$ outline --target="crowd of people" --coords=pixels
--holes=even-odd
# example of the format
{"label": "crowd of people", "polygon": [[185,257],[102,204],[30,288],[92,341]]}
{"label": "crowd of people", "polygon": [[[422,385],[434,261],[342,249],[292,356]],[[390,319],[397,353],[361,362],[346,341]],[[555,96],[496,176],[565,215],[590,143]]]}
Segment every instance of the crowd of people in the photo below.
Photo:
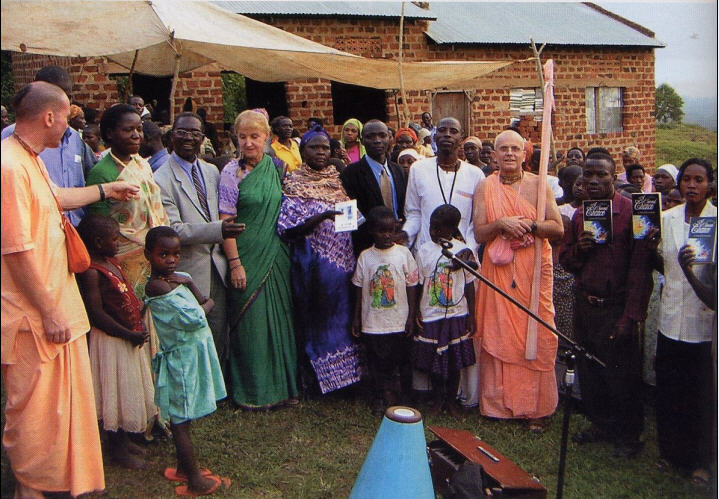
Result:
{"label": "crowd of people", "polygon": [[[612,442],[617,457],[631,458],[642,449],[644,383],[656,384],[657,426],[662,468],[677,466],[699,484],[709,483],[716,427],[716,263],[699,265],[686,237],[691,217],[716,217],[714,170],[706,159],[690,158],[679,167],[664,164],[651,176],[636,147],[627,146],[619,163],[603,147],[571,148],[552,163],[545,183],[538,174],[540,153],[511,125],[492,137],[467,136],[457,118],[443,117],[435,124],[430,113],[395,131],[378,119],[345,121],[339,138],[332,138],[319,118],[311,118],[301,136],[292,119],[257,109],[241,111],[226,142],[199,112],[182,111],[169,127],[155,122],[140,96],[109,106],[98,119],[71,102],[72,81],[62,67],[47,67],[13,101],[15,124],[2,123],[2,370],[7,396],[4,443],[16,480],[18,497],[42,497],[42,491],[68,491],[74,495],[105,488],[97,420],[107,435],[108,454],[120,467],[143,468],[142,449],[131,436],[169,425],[176,448],[177,465],[164,470],[180,495],[208,494],[231,483],[197,464],[190,435],[191,420],[210,415],[224,397],[243,410],[267,411],[356,385],[375,415],[396,403],[414,404],[455,415],[475,409],[484,417],[525,420],[529,431],[542,432],[559,401],[555,366],[560,340],[441,251],[444,246],[526,308],[534,303],[538,317],[606,362],[606,368],[579,358],[582,404],[592,426],[572,436],[577,443]],[[652,230],[641,240],[633,235],[631,193],[662,193],[662,231]],[[583,200],[611,200],[613,237],[600,245],[584,227]],[[76,227],[90,255],[88,269],[75,275],[68,266],[72,225]],[[336,204],[355,199],[360,216],[357,231],[335,231]]]}

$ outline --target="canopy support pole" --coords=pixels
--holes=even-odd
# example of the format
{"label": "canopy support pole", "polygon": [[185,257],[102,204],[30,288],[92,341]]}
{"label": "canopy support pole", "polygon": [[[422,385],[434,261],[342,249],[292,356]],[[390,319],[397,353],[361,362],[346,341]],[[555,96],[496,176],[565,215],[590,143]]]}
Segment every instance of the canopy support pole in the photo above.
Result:
{"label": "canopy support pole", "polygon": [[136,49],[134,55],[133,60],[131,65],[127,83],[125,88],[126,98],[129,103],[129,98],[133,95],[133,82],[132,80],[137,61],[139,54],[139,49]]}
{"label": "canopy support pole", "polygon": [[403,32],[404,20],[405,4],[404,0],[401,4],[401,11],[399,33],[399,49],[398,62],[399,76],[400,90],[403,107],[403,115],[400,121],[402,126],[408,126],[410,119],[410,112],[404,87],[404,79],[402,63],[403,63]]}
{"label": "canopy support pole", "polygon": [[175,64],[173,76],[169,98],[170,112],[170,120],[171,124],[174,123],[175,113],[175,108],[174,103],[179,73],[181,58],[180,54],[176,54],[175,59]]}

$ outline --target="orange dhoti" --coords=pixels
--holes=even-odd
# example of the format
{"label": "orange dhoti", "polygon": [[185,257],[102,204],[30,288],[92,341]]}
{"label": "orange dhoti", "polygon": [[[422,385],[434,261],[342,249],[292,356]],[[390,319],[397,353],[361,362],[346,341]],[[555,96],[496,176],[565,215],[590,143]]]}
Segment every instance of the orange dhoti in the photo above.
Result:
{"label": "orange dhoti", "polygon": [[51,492],[68,491],[74,496],[105,488],[102,458],[87,345],[85,334],[63,346],[55,357],[43,362],[38,354],[34,336],[30,331],[20,331],[16,337],[16,356],[14,364],[2,364],[2,372],[7,394],[5,414],[6,418],[3,440],[15,478],[24,485],[38,490]]}
{"label": "orange dhoti", "polygon": [[[542,326],[538,326],[536,360],[525,360],[526,340],[529,316],[504,297],[485,285],[480,285],[476,308],[476,319],[478,332],[475,344],[476,355],[479,360],[480,400],[480,412],[486,416],[500,418],[539,418],[553,413],[559,400],[554,366],[558,341],[555,335]],[[529,308],[534,270],[534,244],[514,251],[514,261],[504,265],[495,265],[488,254],[492,243],[487,245],[482,265],[482,274],[519,302]],[[488,224],[501,217],[517,215],[536,220],[536,209],[509,186],[500,184],[496,175],[486,179],[484,196],[486,216]],[[547,240],[543,240],[540,290],[538,316],[554,327],[554,310],[552,298],[553,272],[551,248]]]}

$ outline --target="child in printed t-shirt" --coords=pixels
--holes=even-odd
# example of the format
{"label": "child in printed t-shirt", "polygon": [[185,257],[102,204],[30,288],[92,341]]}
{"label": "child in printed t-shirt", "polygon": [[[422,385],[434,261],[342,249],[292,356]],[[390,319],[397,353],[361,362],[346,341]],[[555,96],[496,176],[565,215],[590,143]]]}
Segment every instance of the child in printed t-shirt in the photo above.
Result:
{"label": "child in printed t-shirt", "polygon": [[147,343],[149,336],[142,317],[142,303],[135,295],[116,257],[118,251],[120,235],[118,222],[111,217],[89,214],[84,217],[78,226],[78,230],[91,256],[90,268],[78,276],[84,302],[92,328],[89,337],[89,354],[97,415],[107,435],[107,446],[112,460],[121,466],[133,469],[145,468],[147,463],[136,456],[144,454],[146,450],[129,441],[127,433],[141,433],[145,431],[149,422],[157,415],[157,408],[154,402],[154,390]]}
{"label": "child in printed t-shirt", "polygon": [[418,280],[417,266],[408,248],[395,244],[396,232],[396,221],[392,211],[383,205],[371,209],[367,216],[369,231],[374,240],[374,245],[360,254],[352,282],[357,287],[354,320],[351,331],[356,338],[362,336],[367,348],[370,373],[374,381],[375,399],[372,404],[372,412],[378,415],[384,413],[385,407],[396,403],[400,390],[393,378],[398,368],[405,395],[411,382],[411,367],[409,361],[410,340],[413,330],[416,301],[416,287]]}
{"label": "child in printed t-shirt", "polygon": [[417,324],[418,330],[414,338],[413,353],[414,368],[430,374],[436,403],[452,415],[458,415],[457,395],[461,369],[476,363],[472,338],[475,330],[474,307],[474,276],[442,255],[441,239],[452,242],[452,251],[463,261],[477,262],[473,252],[466,244],[455,237],[459,234],[460,212],[453,205],[444,204],[435,209],[431,215],[429,229],[431,240],[421,246],[416,254],[419,273],[419,282],[422,286]]}
{"label": "child in printed t-shirt", "polygon": [[222,487],[229,488],[230,480],[198,467],[190,435],[190,425],[192,420],[208,415],[216,410],[216,401],[226,397],[226,391],[211,331],[205,315],[214,307],[214,300],[203,296],[188,274],[175,271],[180,258],[180,240],[176,232],[168,226],[158,226],[148,231],[145,241],[145,255],[151,266],[151,273],[145,289],[146,295],[145,301],[150,310],[160,344],[160,350],[152,360],[156,381],[155,400],[165,418],[169,416],[177,457],[177,468],[165,468],[164,476],[172,481],[185,481],[189,484],[176,487],[176,495],[208,495]]}

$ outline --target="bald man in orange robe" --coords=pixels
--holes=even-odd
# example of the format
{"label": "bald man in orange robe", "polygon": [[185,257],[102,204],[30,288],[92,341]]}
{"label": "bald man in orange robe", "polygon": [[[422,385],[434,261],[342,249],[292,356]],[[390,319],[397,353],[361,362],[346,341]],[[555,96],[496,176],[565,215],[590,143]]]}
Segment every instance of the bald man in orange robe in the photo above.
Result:
{"label": "bald man in orange robe", "polygon": [[[554,324],[554,310],[552,300],[552,260],[549,239],[562,238],[563,226],[551,189],[545,185],[538,194],[539,177],[521,169],[525,154],[524,139],[514,131],[508,130],[497,135],[493,155],[499,163],[499,174],[490,177],[478,186],[474,198],[474,225],[476,241],[486,243],[481,273],[529,309],[534,272],[535,237],[542,239],[542,253],[539,316],[550,324]],[[480,284],[476,308],[479,341],[474,341],[480,368],[480,410],[483,415],[498,418],[517,418],[529,420],[531,429],[541,429],[538,419],[553,413],[556,407],[558,396],[554,365],[557,348],[557,337],[539,324],[536,360],[525,360],[525,352],[528,323],[528,316],[503,296],[489,288]],[[537,222],[537,195],[546,196],[546,219]]]}

